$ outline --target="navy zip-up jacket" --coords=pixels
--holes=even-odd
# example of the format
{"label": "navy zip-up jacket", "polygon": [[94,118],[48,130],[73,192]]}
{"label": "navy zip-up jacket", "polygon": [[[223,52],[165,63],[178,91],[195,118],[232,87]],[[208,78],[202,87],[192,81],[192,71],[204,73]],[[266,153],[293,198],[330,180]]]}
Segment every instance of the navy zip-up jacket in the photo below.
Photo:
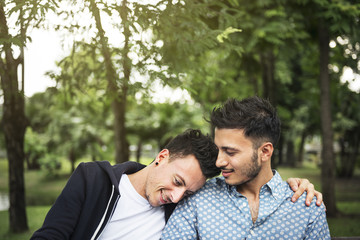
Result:
{"label": "navy zip-up jacket", "polygon": [[[109,220],[121,195],[118,188],[122,174],[130,174],[138,171],[146,166],[135,162],[128,162],[112,166],[106,160],[101,162],[95,162],[81,163],[76,169],[68,181],[65,187],[48,213],[42,227],[34,233],[31,239],[79,239],[83,240],[88,239],[98,239]],[[177,204],[165,204],[165,220],[166,222]]]}

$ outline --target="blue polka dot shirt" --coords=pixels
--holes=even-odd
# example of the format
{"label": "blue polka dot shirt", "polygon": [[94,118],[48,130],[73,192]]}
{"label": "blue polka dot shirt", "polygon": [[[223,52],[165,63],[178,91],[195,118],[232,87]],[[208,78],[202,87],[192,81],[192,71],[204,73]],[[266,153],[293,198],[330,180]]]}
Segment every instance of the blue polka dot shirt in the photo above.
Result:
{"label": "blue polka dot shirt", "polygon": [[254,224],[253,223],[248,202],[246,197],[236,191],[236,187],[227,185],[223,177],[215,178],[210,180],[195,194],[179,203],[168,222],[162,234],[161,239],[215,239],[213,240],[226,239],[331,239],[326,217],[325,209],[324,205],[317,207],[315,198],[308,208],[305,204],[306,194],[303,194],[294,204],[291,200],[293,193],[288,184],[282,180],[278,173],[274,170],[274,175],[272,179],[260,189],[260,199],[258,216]]}

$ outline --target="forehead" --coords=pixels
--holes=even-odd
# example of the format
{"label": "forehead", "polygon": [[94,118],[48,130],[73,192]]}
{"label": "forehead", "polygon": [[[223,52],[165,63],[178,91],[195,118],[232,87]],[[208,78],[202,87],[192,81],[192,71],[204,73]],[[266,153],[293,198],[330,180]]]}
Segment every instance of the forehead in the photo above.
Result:
{"label": "forehead", "polygon": [[181,173],[185,173],[190,169],[191,169],[195,170],[198,174],[202,174],[198,160],[192,155],[187,155],[189,156],[176,157],[172,159],[169,163],[169,167],[170,167],[176,172]]}
{"label": "forehead", "polygon": [[215,128],[215,136],[214,141],[218,148],[223,147],[238,148],[247,146],[252,147],[253,143],[252,142],[249,138],[245,137],[244,132],[242,129],[221,129]]}

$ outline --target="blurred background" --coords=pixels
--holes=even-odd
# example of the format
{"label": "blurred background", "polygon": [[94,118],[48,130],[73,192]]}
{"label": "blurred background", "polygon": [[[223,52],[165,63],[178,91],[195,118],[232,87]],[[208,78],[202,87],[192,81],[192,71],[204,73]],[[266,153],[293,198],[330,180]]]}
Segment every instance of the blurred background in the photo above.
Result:
{"label": "blurred background", "polygon": [[323,195],[332,236],[360,236],[360,52],[360,3],[356,0],[250,0],[186,0],[172,1],[50,0],[1,0],[0,6],[0,201],[0,239],[27,239],[42,223],[47,212],[61,191],[73,170],[81,162],[106,160],[115,164],[130,160],[148,164],[172,137],[188,128],[198,128],[211,135],[213,131],[205,120],[212,109],[231,97],[239,99],[255,95],[269,99],[277,108],[282,121],[282,136],[272,162],[283,178],[294,177],[308,178]]}

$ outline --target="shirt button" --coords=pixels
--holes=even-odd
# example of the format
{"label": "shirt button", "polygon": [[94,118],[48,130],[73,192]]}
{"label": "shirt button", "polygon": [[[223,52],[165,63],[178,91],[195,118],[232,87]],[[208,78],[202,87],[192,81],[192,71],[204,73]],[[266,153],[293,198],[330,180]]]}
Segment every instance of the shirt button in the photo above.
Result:
{"label": "shirt button", "polygon": [[253,235],[255,234],[253,230],[250,230],[250,234]]}

